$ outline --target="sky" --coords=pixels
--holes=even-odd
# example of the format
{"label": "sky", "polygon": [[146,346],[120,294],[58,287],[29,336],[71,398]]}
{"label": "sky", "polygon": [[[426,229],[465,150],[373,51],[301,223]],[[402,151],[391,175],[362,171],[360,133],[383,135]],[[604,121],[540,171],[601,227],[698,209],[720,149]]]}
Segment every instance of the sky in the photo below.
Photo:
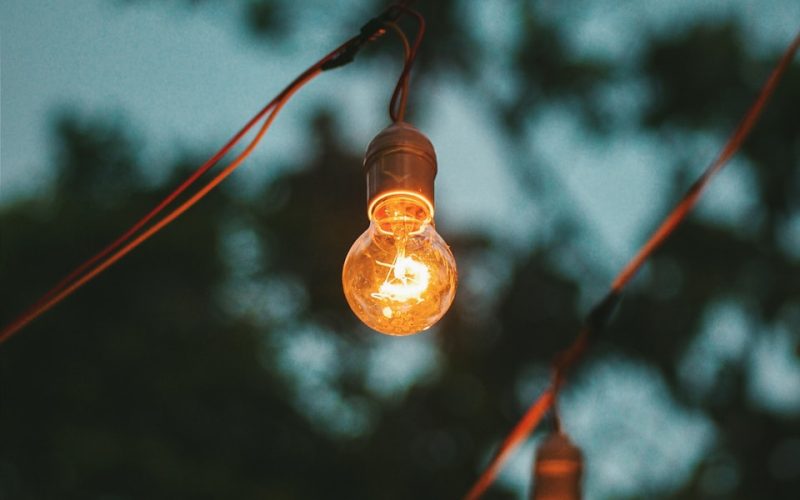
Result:
{"label": "sky", "polygon": [[[51,120],[59,110],[75,110],[84,115],[109,115],[127,123],[138,135],[149,170],[157,176],[186,151],[213,151],[288,81],[324,52],[319,48],[334,46],[360,22],[343,15],[340,22],[315,23],[324,6],[314,0],[297,16],[315,28],[281,43],[255,42],[242,26],[240,13],[223,1],[188,10],[179,2],[138,2],[131,5],[110,0],[65,2],[5,0],[0,8],[0,89],[0,204],[47,187],[48,164],[53,154]],[[530,126],[530,144],[548,160],[538,168],[549,170],[601,241],[611,270],[633,251],[661,207],[650,202],[669,186],[669,143],[631,129],[611,139],[597,140],[562,108],[555,108]],[[542,217],[519,188],[507,165],[515,161],[469,89],[439,86],[431,109],[421,113],[423,129],[436,145],[441,167],[437,187],[441,216],[457,227],[478,228],[503,237],[505,223],[516,214]],[[636,56],[634,39],[673,27],[676,21],[731,16],[747,17],[755,50],[776,49],[789,39],[795,26],[785,20],[800,17],[800,4],[777,0],[608,2],[608,8],[584,9],[581,1],[551,4],[547,11],[554,16],[568,16],[576,23],[568,38],[581,53],[619,60]],[[341,131],[356,152],[388,122],[383,113],[387,90],[386,75],[369,74],[354,67],[325,75],[304,90],[287,109],[251,162],[233,177],[242,186],[274,177],[288,160],[303,159],[306,116],[320,102],[332,103],[346,128]],[[473,21],[485,44],[500,47],[519,32],[513,20],[501,14],[508,0],[477,3]],[[713,217],[720,201],[725,207],[715,215],[735,219],[736,207],[747,208],[747,174],[731,174],[713,186],[702,210]],[[630,116],[644,98],[640,88],[608,88],[608,100]],[[713,137],[698,146],[698,158],[710,159],[722,138]],[[537,224],[525,224],[514,233],[525,245],[532,240]],[[357,0],[351,17],[360,18]],[[486,194],[478,199],[470,194],[478,191]]]}
{"label": "sky", "polygon": [[[186,151],[211,150],[222,143],[291,78],[345,36],[366,14],[355,10],[339,22],[319,23],[309,14],[294,22],[315,27],[282,43],[256,43],[242,27],[240,13],[222,1],[187,10],[178,2],[138,2],[133,5],[109,0],[65,2],[6,0],[0,7],[0,39],[1,43],[0,204],[47,187],[52,136],[51,120],[58,110],[76,110],[85,115],[112,115],[138,132],[144,156],[154,176],[162,175],[170,162]],[[597,141],[562,109],[555,109],[530,128],[531,144],[548,160],[542,169],[550,169],[566,190],[565,195],[600,237],[599,243],[617,259],[605,259],[611,271],[635,248],[661,207],[651,203],[670,183],[663,141],[632,130],[610,141]],[[456,227],[479,228],[502,237],[509,218],[519,213],[541,218],[505,166],[514,159],[505,154],[497,129],[483,115],[469,89],[435,88],[436,98],[419,125],[436,144],[441,166],[438,187],[440,212]],[[693,2],[681,0],[647,2],[609,2],[609,7],[581,10],[581,2],[551,3],[547,12],[554,16],[569,16],[578,24],[571,41],[580,51],[617,59],[635,56],[631,42],[645,32],[657,33],[693,18],[747,16],[755,50],[776,49],[792,36],[793,24],[774,20],[800,17],[798,3],[775,0]],[[386,81],[350,68],[324,75],[306,89],[289,106],[251,162],[266,166],[241,168],[232,181],[245,185],[276,176],[278,166],[305,154],[305,117],[320,102],[330,103],[343,124],[341,132],[356,152],[387,122],[384,112]],[[723,198],[723,219],[748,201],[747,178],[734,173],[714,184],[702,209],[714,216],[715,199]],[[516,34],[511,20],[490,2],[481,2],[487,12],[476,9],[474,25],[487,44],[500,46]],[[635,104],[641,91],[630,87],[609,89],[609,99]],[[698,148],[698,158],[711,158],[722,139],[715,136]],[[526,244],[534,236],[536,224],[524,238]],[[469,194],[478,190],[486,194],[478,199]],[[470,123],[469,127],[452,128],[453,123]]]}
{"label": "sky", "polygon": [[[110,0],[53,1],[41,0],[3,0],[0,13],[0,205],[47,190],[54,150],[51,120],[61,110],[74,110],[85,116],[111,116],[134,129],[149,171],[157,178],[187,151],[213,151],[298,73],[355,30],[369,13],[359,13],[323,24],[312,22],[323,8],[320,1],[308,1],[308,32],[284,42],[254,42],[242,27],[240,14],[223,1],[188,10],[176,2],[142,2],[132,5]],[[671,179],[669,138],[653,137],[631,128],[601,140],[564,109],[553,106],[528,126],[527,141],[546,161],[540,167],[563,190],[550,194],[549,205],[579,218],[592,236],[588,256],[602,277],[608,277],[635,249],[666,205]],[[438,85],[431,109],[422,112],[419,126],[436,145],[440,166],[436,197],[442,220],[456,228],[480,229],[513,245],[531,245],[553,215],[540,209],[547,203],[530,200],[511,171],[512,156],[472,89]],[[575,20],[569,40],[583,53],[615,60],[636,57],[637,39],[707,16],[733,16],[746,20],[754,51],[778,50],[791,38],[800,18],[800,2],[774,0],[637,2],[609,0],[605,8],[581,11],[582,1],[552,3],[551,16],[569,15]],[[307,87],[286,109],[258,151],[231,180],[238,188],[274,178],[282,165],[307,157],[306,118],[321,103],[329,103],[336,111],[350,147],[359,151],[389,121],[384,112],[394,74],[371,74],[354,67],[324,75]],[[569,395],[564,404],[568,422],[589,452],[609,457],[620,450],[601,428],[619,429],[624,423],[620,415],[640,412],[639,418],[657,421],[671,403],[664,381],[650,368],[619,359],[613,372],[603,369],[609,360],[599,360],[591,383],[581,390],[602,395],[611,387],[620,387],[621,401]],[[783,356],[781,331],[773,331],[750,352],[743,334],[737,333],[742,307],[720,303],[681,369],[692,377],[713,377],[713,368],[697,360],[749,356],[755,374],[753,394],[778,394],[757,404],[775,408],[800,407],[798,396],[785,389],[800,378],[798,366]],[[655,423],[665,432],[661,440],[640,440],[640,451],[674,459],[635,464],[625,459],[602,461],[609,470],[591,472],[592,492],[624,494],[630,466],[653,484],[675,482],[675,463],[691,464],[714,439],[708,420],[689,411]],[[736,160],[711,188],[700,209],[701,216],[736,225],[754,209],[746,162]],[[285,342],[287,367],[300,363],[317,368],[315,380],[298,380],[299,385],[320,383],[331,363],[331,351],[311,328]],[[500,47],[517,34],[513,20],[498,14],[507,0],[476,2],[475,23],[485,42]],[[422,337],[404,344],[405,357],[418,362],[388,378],[374,377],[375,392],[392,395],[408,386],[392,386],[392,380],[425,376],[437,360]],[[648,95],[635,86],[606,89],[622,119],[630,119]],[[711,160],[724,137],[692,136],[685,145],[703,159],[697,171]],[[505,481],[521,482],[528,473],[527,452],[504,473]],[[668,442],[676,435],[694,436],[695,446],[680,451]],[[375,348],[375,364],[388,356],[385,349]],[[540,374],[532,374],[530,384],[541,383]],[[327,408],[310,408],[311,415]],[[336,406],[335,398],[321,403]]]}
{"label": "sky", "polygon": [[[2,46],[2,167],[0,174],[0,200],[5,202],[46,187],[49,160],[53,152],[50,122],[59,109],[76,110],[87,116],[110,114],[130,125],[140,136],[144,157],[156,176],[185,151],[210,151],[219,146],[292,78],[351,33],[355,25],[332,26],[327,31],[315,29],[313,37],[272,48],[269,43],[255,43],[243,28],[238,11],[216,4],[192,10],[148,1],[130,7],[109,0],[53,2],[11,0],[2,4]],[[342,133],[355,151],[361,150],[388,121],[384,114],[390,88],[386,75],[364,76],[363,72],[348,70],[325,74],[302,91],[286,109],[251,162],[234,176],[240,185],[274,177],[280,164],[304,158],[308,137],[304,129],[308,114],[321,102],[335,102],[341,122],[349,125]],[[464,97],[456,92],[444,92],[437,101],[443,110],[429,113],[440,118],[424,127],[437,145],[441,165],[459,165],[453,169],[442,169],[439,199],[459,204],[449,212],[462,215],[462,221],[504,216],[512,207],[475,206],[472,197],[458,195],[482,185],[494,200],[506,200],[502,193],[515,187],[488,168],[473,168],[465,175],[450,175],[474,164],[493,165],[499,163],[487,130],[480,130],[480,122],[465,115]],[[465,120],[475,125],[468,136],[447,133],[451,123]]]}

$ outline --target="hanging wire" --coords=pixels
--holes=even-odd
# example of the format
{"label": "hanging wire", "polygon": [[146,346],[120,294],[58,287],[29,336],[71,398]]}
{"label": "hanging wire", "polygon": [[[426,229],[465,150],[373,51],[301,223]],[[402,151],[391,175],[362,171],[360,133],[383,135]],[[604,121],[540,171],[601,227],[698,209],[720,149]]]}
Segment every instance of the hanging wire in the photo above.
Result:
{"label": "hanging wire", "polygon": [[28,317],[34,318],[38,310],[53,297],[57,295],[82,274],[102,259],[118,248],[138,232],[175,200],[179,196],[219,162],[269,111],[273,109],[278,100],[278,96],[262,109],[218,151],[194,172],[188,178],[166,197],[147,214],[135,223],[115,240],[99,252],[81,264],[49,290],[35,303],[0,333],[0,342],[12,334],[12,327],[20,328],[30,321],[23,321]]}
{"label": "hanging wire", "polygon": [[[54,306],[112,265],[170,223],[194,205],[227,177],[251,154],[268,130],[280,111],[294,93],[320,73],[321,69],[315,68],[313,72],[308,73],[294,85],[289,87],[276,102],[273,110],[248,146],[227,166],[197,192],[153,225],[115,252],[111,254],[90,270],[55,292],[50,293],[42,299],[26,314],[10,325],[0,333],[0,342],[4,341],[31,321]],[[102,253],[110,254],[105,249]]]}
{"label": "hanging wire", "polygon": [[[171,222],[193,205],[214,188],[249,156],[264,136],[280,110],[294,93],[322,71],[315,65],[294,82],[269,104],[217,153],[196,171],[149,213],[103,250],[82,264],[48,292],[32,306],[0,332],[0,343],[6,340],[33,320],[67,297]],[[131,238],[170,203],[213,166],[263,115],[271,110],[272,111],[254,138],[243,151],[226,167],[194,195],[140,234],[131,240]]]}
{"label": "hanging wire", "polygon": [[413,17],[417,23],[417,31],[414,43],[407,58],[400,76],[393,92],[389,105],[389,112],[391,120],[396,123],[404,120],[408,96],[408,89],[411,69],[416,59],[417,53],[425,34],[426,26],[424,17],[418,12],[403,4],[398,4],[394,7],[399,11],[405,13]]}
{"label": "hanging wire", "polygon": [[510,455],[535,429],[547,413],[556,403],[559,391],[565,381],[566,375],[583,356],[589,346],[592,335],[604,329],[615,309],[624,288],[647,260],[679,226],[694,206],[709,182],[731,159],[752,130],[764,107],[800,47],[800,34],[798,34],[784,53],[751,106],[716,158],[686,193],[648,240],[613,280],[608,293],[589,313],[578,335],[571,345],[557,357],[553,364],[550,385],[533,403],[504,440],[497,452],[476,482],[465,496],[465,500],[476,500],[487,490]]}
{"label": "hanging wire", "polygon": [[408,63],[410,59],[411,55],[411,47],[408,38],[405,33],[396,22],[390,21],[385,23],[386,27],[390,28],[397,35],[401,42],[403,47],[404,55],[404,68]]}
{"label": "hanging wire", "polygon": [[[394,108],[393,103],[395,100],[395,93],[398,91],[396,86],[389,107],[390,115],[394,122],[403,121],[406,107],[408,93],[409,79],[407,78],[404,79],[401,74],[400,80],[402,81],[401,98],[399,108],[396,112],[398,118],[395,120],[393,113]],[[406,35],[397,23],[390,21],[385,24],[389,28],[397,35],[403,45],[404,55],[404,59],[403,72],[412,62],[412,48]]]}
{"label": "hanging wire", "polygon": [[[0,343],[3,343],[35,319],[56,305],[166,226],[195,204],[228,176],[250,155],[266,133],[279,112],[296,91],[322,72],[343,66],[351,62],[362,46],[382,36],[386,22],[395,22],[403,12],[410,11],[406,5],[412,2],[403,1],[389,7],[362,27],[359,34],[351,38],[311,66],[291,83],[258,113],[217,152],[148,213],[102,250],[81,264],[47,292],[31,306],[0,331]],[[159,220],[148,227],[154,218],[160,214],[182,194],[220,161],[268,112],[269,115],[255,137],[233,161],[192,196]],[[405,59],[404,74],[414,56],[412,52]]]}

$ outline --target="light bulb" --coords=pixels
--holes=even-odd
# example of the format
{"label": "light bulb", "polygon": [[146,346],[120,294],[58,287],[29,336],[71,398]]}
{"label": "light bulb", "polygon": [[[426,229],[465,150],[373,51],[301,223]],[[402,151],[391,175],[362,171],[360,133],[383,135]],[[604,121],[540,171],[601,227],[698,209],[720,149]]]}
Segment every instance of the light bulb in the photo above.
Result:
{"label": "light bulb", "polygon": [[531,498],[535,500],[578,500],[582,498],[581,483],[583,468],[583,456],[581,450],[572,443],[567,435],[557,431],[546,438],[537,450],[536,459],[533,470],[534,474],[534,488]]}
{"label": "light bulb", "polygon": [[343,288],[348,304],[359,319],[372,329],[391,335],[409,335],[426,330],[445,315],[455,296],[457,277],[455,260],[449,248],[434,228],[433,180],[436,174],[436,162],[434,150],[427,138],[408,124],[400,123],[391,126],[378,135],[369,146],[366,157],[369,227],[355,242],[346,257],[343,269]]}

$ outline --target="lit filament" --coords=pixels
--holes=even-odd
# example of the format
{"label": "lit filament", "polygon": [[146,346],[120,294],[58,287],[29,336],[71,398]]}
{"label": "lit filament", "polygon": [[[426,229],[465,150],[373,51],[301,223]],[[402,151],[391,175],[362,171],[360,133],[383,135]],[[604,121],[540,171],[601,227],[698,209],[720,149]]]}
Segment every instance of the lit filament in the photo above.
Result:
{"label": "lit filament", "polygon": [[[422,294],[428,289],[430,273],[426,265],[406,256],[399,251],[392,264],[378,262],[378,264],[391,268],[386,278],[379,288],[379,292],[371,294],[376,299],[398,302],[406,302],[413,299],[418,303],[423,301]],[[386,316],[386,307],[383,312]]]}

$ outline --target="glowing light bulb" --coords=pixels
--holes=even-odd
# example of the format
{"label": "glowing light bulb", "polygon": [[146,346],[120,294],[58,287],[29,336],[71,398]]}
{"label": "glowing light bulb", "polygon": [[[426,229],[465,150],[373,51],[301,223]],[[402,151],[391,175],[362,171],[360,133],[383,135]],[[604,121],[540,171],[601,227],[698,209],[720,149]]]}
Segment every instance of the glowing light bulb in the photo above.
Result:
{"label": "glowing light bulb", "polygon": [[454,298],[457,278],[455,261],[447,245],[435,230],[432,218],[424,204],[410,197],[398,195],[386,199],[378,204],[369,227],[350,249],[343,268],[343,283],[345,295],[352,310],[368,326],[380,332],[393,335],[407,335],[425,330],[438,321],[448,310]]}
{"label": "glowing light bulb", "polygon": [[369,146],[365,161],[367,172],[369,228],[355,241],[346,258],[343,269],[343,289],[349,305],[358,318],[368,326],[382,333],[393,335],[408,335],[424,331],[437,322],[447,312],[455,296],[457,277],[455,260],[448,246],[434,228],[433,181],[436,174],[436,162],[434,150],[427,138],[408,124],[400,123],[391,126],[376,137]]}

